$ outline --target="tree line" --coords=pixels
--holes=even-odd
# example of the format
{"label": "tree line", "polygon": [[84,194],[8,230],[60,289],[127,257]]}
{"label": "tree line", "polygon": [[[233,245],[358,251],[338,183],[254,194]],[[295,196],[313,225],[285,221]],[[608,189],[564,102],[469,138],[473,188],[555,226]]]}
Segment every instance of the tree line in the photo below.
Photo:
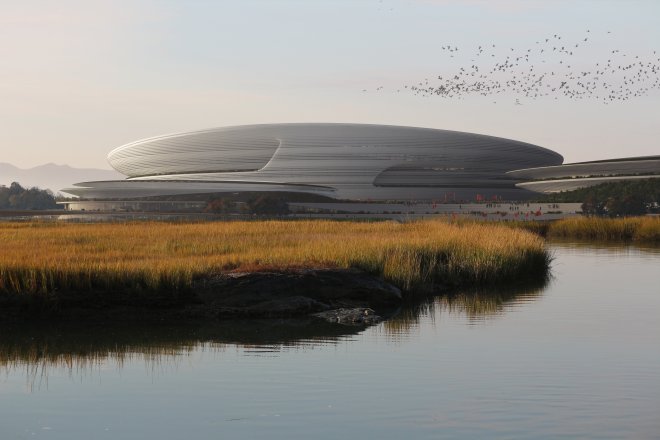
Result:
{"label": "tree line", "polygon": [[559,203],[582,202],[582,209],[585,214],[615,217],[635,215],[642,215],[652,213],[660,213],[660,178],[645,179],[613,182],[601,184],[596,186],[558,193],[546,196],[542,201]]}
{"label": "tree line", "polygon": [[0,185],[0,209],[9,210],[13,209],[18,210],[29,210],[54,209],[58,208],[54,195],[50,190],[43,190],[36,187],[28,188],[24,188],[18,182],[13,182],[10,186]]}

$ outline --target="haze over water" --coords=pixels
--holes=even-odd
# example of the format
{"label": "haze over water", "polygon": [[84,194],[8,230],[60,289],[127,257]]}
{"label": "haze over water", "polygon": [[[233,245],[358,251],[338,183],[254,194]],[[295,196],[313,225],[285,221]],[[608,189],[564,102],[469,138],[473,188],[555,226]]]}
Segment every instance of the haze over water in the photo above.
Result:
{"label": "haze over water", "polygon": [[363,438],[594,438],[657,438],[660,433],[660,321],[660,297],[656,278],[660,249],[565,244],[554,244],[553,280],[544,288],[442,298],[404,311],[392,320],[367,329],[286,321],[177,326],[95,325],[46,326],[0,333],[0,437],[64,439],[91,438],[335,438],[348,436]]}

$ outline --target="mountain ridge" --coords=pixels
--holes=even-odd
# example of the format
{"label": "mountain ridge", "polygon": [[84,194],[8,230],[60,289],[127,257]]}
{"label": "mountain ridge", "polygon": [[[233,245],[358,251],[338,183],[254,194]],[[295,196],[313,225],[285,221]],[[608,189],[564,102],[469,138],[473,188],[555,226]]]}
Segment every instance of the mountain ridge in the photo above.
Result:
{"label": "mountain ridge", "polygon": [[67,188],[78,182],[101,180],[122,180],[127,177],[113,170],[90,168],[78,168],[65,164],[59,165],[52,162],[30,168],[23,169],[7,162],[0,162],[0,185],[8,186],[13,182],[17,182],[24,187],[37,187],[41,189],[49,189],[55,194],[60,193],[63,188]]}

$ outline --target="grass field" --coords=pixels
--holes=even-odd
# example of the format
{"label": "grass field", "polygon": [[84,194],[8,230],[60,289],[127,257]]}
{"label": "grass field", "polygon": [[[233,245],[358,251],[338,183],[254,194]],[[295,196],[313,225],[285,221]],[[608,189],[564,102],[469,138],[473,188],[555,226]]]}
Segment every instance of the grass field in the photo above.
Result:
{"label": "grass field", "polygon": [[122,224],[0,223],[0,292],[26,294],[46,294],[60,290],[75,291],[99,290],[140,292],[185,290],[190,287],[194,280],[228,271],[281,270],[299,267],[324,267],[357,268],[379,275],[408,292],[435,282],[461,286],[539,278],[547,275],[550,257],[541,238],[529,232],[493,224],[453,224],[437,221],[424,221],[401,224],[392,222],[262,221],[254,222],[175,223],[141,222]]}

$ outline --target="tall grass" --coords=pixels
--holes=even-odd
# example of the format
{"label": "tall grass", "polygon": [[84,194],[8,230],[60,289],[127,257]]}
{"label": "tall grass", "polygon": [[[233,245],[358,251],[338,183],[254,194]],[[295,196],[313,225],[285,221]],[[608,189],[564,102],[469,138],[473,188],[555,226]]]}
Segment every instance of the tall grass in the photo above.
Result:
{"label": "tall grass", "polygon": [[660,242],[660,217],[644,216],[646,217],[632,217],[615,219],[594,217],[576,217],[559,220],[550,224],[547,237],[588,239],[593,240],[619,240],[647,242]]}
{"label": "tall grass", "polygon": [[83,291],[96,290],[137,294],[184,291],[192,286],[195,280],[230,271],[246,271],[270,269],[283,270],[298,267],[358,268],[379,275],[407,291],[436,282],[452,285],[471,285],[540,277],[546,274],[550,258],[541,239],[532,233],[491,224],[452,224],[436,221],[424,221],[401,224],[392,222],[369,223],[321,221],[265,221],[259,222],[192,223],[180,224],[149,222],[116,224],[0,223],[0,292],[39,295],[46,295],[58,291]]}
{"label": "tall grass", "polygon": [[503,222],[502,225],[516,229],[522,229],[549,238],[558,238],[581,239],[600,241],[635,241],[649,243],[660,243],[660,217],[646,216],[620,218],[586,217],[579,216],[553,221],[519,221]]}

